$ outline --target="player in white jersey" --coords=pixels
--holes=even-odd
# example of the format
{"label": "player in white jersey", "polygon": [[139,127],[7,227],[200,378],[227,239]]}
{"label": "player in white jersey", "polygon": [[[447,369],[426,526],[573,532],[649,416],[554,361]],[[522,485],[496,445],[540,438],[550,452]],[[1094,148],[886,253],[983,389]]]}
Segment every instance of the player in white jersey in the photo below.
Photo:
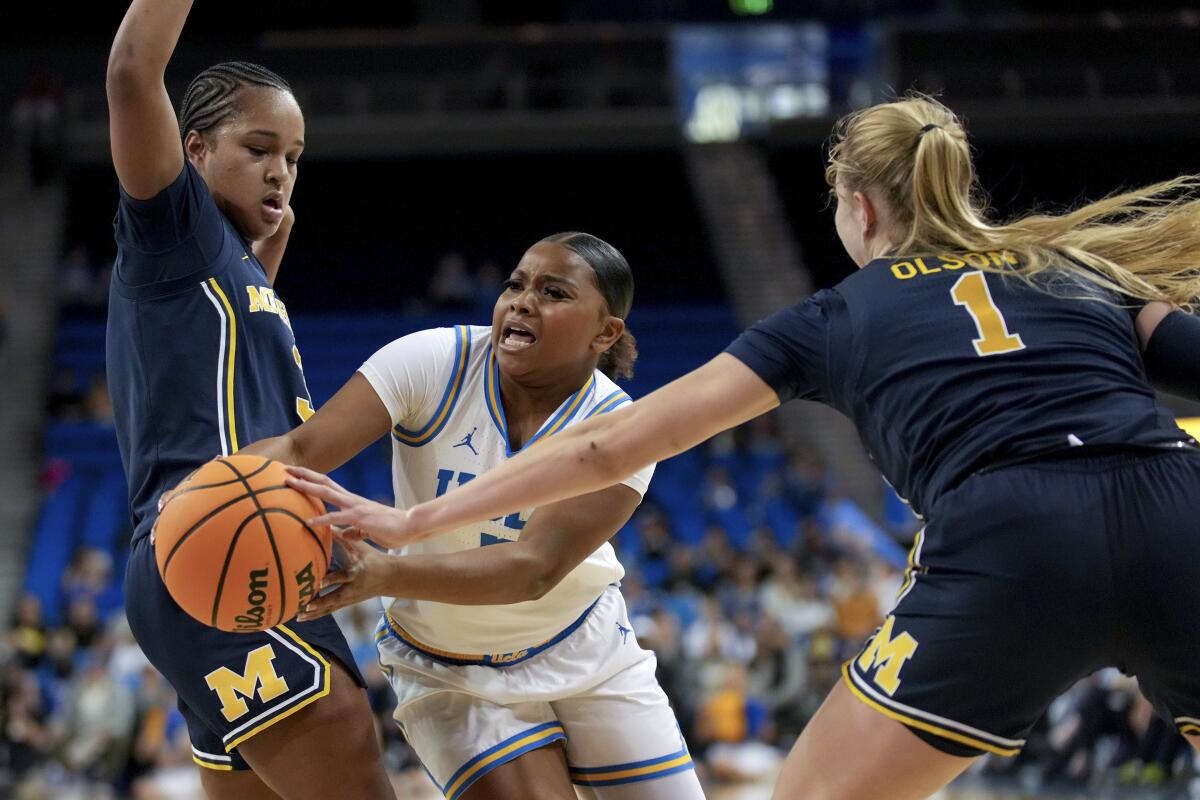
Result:
{"label": "player in white jersey", "polygon": [[[577,796],[626,800],[691,800],[704,797],[668,700],[655,678],[656,658],[637,644],[618,585],[624,573],[608,540],[632,515],[651,479],[653,464],[624,482],[586,496],[454,530],[385,556],[350,533],[341,533],[347,564],[325,580],[339,587],[314,601],[300,618],[313,618],[369,597],[384,596],[385,614],[376,633],[380,659],[398,697],[395,718],[432,778],[449,800],[573,800]],[[496,303],[491,328],[464,326],[423,331],[398,339],[377,352],[313,418],[286,436],[264,441],[245,449],[324,472],[344,462],[384,432],[391,432],[396,506],[405,508],[440,496],[570,425],[631,402],[606,373],[628,373],[637,352],[623,321],[632,303],[633,279],[624,257],[612,246],[586,233],[552,235],[527,250]],[[324,489],[340,497],[346,493],[325,477]]]}

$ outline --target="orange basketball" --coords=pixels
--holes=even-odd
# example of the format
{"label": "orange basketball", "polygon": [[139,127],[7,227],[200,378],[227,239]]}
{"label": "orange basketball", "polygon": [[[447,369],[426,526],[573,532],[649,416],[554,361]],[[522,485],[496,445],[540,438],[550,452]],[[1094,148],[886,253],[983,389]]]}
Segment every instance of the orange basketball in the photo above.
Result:
{"label": "orange basketball", "polygon": [[306,521],[325,512],[323,504],[285,485],[286,471],[281,463],[257,456],[235,455],[211,460],[182,482],[165,504],[155,526],[153,539],[159,571],[172,598],[190,615],[208,625],[233,633],[265,630],[292,619],[316,591],[329,566],[332,542],[329,528],[312,529]]}

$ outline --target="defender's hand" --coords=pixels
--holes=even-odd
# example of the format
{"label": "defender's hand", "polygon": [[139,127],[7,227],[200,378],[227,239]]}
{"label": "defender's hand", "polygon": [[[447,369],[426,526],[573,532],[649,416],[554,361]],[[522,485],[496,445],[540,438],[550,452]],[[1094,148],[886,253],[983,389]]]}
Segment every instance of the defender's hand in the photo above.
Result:
{"label": "defender's hand", "polygon": [[415,535],[410,528],[407,512],[366,499],[344,489],[326,475],[301,467],[288,466],[287,485],[317,499],[335,506],[340,509],[308,521],[311,526],[326,525],[344,527],[352,533],[342,538],[368,538],[384,547],[395,548],[420,540],[423,536]]}

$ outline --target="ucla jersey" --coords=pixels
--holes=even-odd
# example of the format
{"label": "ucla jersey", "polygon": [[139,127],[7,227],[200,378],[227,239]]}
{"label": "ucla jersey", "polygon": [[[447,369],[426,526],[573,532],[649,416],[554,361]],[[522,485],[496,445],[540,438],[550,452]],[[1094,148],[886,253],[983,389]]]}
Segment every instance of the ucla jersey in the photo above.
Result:
{"label": "ucla jersey", "polygon": [[111,285],[107,331],[107,372],[121,454],[128,481],[135,540],[152,529],[159,495],[209,459],[261,438],[283,434],[311,415],[312,409],[286,308],[271,287],[250,246],[218,209],[201,176],[186,162],[180,177],[151,200],[135,200],[122,191],[114,226],[118,252]]}
{"label": "ucla jersey", "polygon": [[1182,447],[1188,441],[1147,380],[1130,311],[1120,301],[1064,270],[1050,270],[1037,278],[1037,288],[1020,279],[981,269],[1017,263],[1012,255],[992,252],[876,259],[837,285],[750,328],[729,349],[777,391],[782,402],[795,397],[825,402],[852,418],[873,460],[896,489],[922,514],[947,490],[982,468],[1031,459],[1075,447]]}
{"label": "ucla jersey", "polygon": [[[397,507],[404,508],[433,499],[491,469],[512,455],[500,392],[498,367],[490,345],[491,328],[461,326],[418,332],[395,341],[378,351],[360,369],[389,411],[392,419],[393,478]],[[468,606],[402,599],[384,600],[393,620],[415,640],[446,652],[468,654],[512,653],[550,640],[576,622],[609,585],[625,574],[607,541],[541,599],[508,605]],[[598,370],[549,417],[527,446],[578,422],[629,403],[631,398]],[[531,510],[447,532],[403,549],[403,553],[450,553],[517,539],[531,514]],[[653,472],[651,465],[624,482],[643,496]]]}

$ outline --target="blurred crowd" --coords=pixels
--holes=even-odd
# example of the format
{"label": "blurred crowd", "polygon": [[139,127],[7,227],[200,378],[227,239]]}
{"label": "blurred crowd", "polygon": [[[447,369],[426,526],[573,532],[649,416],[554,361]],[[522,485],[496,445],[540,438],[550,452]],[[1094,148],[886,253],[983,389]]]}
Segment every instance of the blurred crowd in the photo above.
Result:
{"label": "blurred crowd", "polygon": [[[623,585],[633,627],[642,643],[657,652],[660,681],[669,695],[704,780],[709,786],[767,783],[821,700],[840,677],[840,664],[857,652],[890,607],[903,579],[903,551],[916,531],[911,517],[890,528],[874,522],[838,493],[836,482],[816,459],[799,449],[782,447],[769,418],[718,438],[686,459],[662,463],[647,502],[613,541],[627,572]],[[200,798],[198,777],[173,691],[154,671],[134,642],[121,612],[118,556],[85,546],[76,553],[62,579],[61,608],[44,609],[32,594],[20,599],[0,664],[0,792],[7,783],[20,798]],[[977,774],[1023,787],[1186,784],[1192,774],[1191,750],[1183,738],[1151,714],[1132,681],[1112,671],[1095,674],[1058,699],[1017,759],[985,759]],[[380,607],[374,601],[342,611],[339,620],[368,683],[386,760],[399,786],[415,787],[428,780],[389,716],[394,696],[375,663],[373,632]],[[696,516],[692,520],[673,512],[680,484],[693,486]]]}

